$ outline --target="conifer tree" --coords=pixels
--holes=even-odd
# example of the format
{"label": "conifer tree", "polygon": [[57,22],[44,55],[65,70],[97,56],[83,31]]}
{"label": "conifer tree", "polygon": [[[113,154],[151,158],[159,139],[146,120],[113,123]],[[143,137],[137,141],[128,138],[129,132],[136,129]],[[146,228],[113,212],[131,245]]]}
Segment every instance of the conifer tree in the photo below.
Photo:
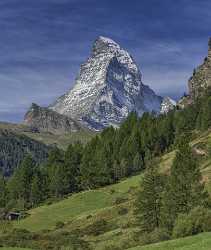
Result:
{"label": "conifer tree", "polygon": [[24,159],[19,167],[15,172],[11,179],[9,180],[8,185],[9,194],[11,199],[18,200],[22,200],[24,204],[23,203],[24,207],[29,201],[30,203],[31,186],[31,183],[33,175],[35,164],[31,156],[32,155],[27,155]]}
{"label": "conifer tree", "polygon": [[5,207],[6,203],[6,183],[5,179],[1,173],[0,175],[0,208],[1,208]]}
{"label": "conifer tree", "polygon": [[202,108],[202,112],[201,125],[202,130],[205,130],[211,127],[211,97],[208,97]]}
{"label": "conifer tree", "polygon": [[136,172],[142,170],[144,167],[143,160],[140,153],[137,152],[133,160],[133,171]]}
{"label": "conifer tree", "polygon": [[163,217],[164,225],[170,230],[172,230],[173,224],[177,217],[180,213],[188,213],[192,209],[197,206],[205,206],[208,201],[208,195],[204,188],[198,162],[196,158],[193,154],[189,145],[186,139],[182,137],[177,149],[176,155],[171,168],[171,172],[166,190],[164,194],[163,201]]}
{"label": "conifer tree", "polygon": [[55,148],[50,152],[49,157],[46,166],[47,167],[48,185],[48,187],[49,195],[55,197],[61,197],[65,194],[66,186],[66,173],[64,163],[64,152],[57,148]]}
{"label": "conifer tree", "polygon": [[164,184],[163,177],[158,172],[158,163],[157,161],[153,161],[147,168],[142,181],[141,180],[141,185],[140,190],[137,196],[137,199],[135,203],[136,208],[135,213],[137,217],[137,219],[140,225],[143,232],[151,232],[156,228],[160,227],[161,223],[161,200],[163,188],[163,182]]}
{"label": "conifer tree", "polygon": [[65,174],[65,179],[66,191],[70,193],[75,192],[79,190],[79,182],[78,178],[80,173],[80,166],[82,157],[83,149],[83,145],[82,147],[81,143],[77,143],[74,145],[70,145],[65,153],[65,157],[64,161],[66,176]]}
{"label": "conifer tree", "polygon": [[36,172],[33,176],[31,186],[31,193],[30,197],[31,205],[34,206],[38,205],[43,199],[45,197],[45,193],[43,187],[42,178],[40,173],[38,172]]}

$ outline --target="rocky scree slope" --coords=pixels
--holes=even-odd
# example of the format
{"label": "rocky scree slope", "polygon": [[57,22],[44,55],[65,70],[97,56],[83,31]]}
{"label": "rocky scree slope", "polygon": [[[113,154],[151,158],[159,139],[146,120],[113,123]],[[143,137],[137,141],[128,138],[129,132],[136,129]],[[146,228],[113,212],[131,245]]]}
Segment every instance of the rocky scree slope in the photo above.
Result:
{"label": "rocky scree slope", "polygon": [[92,50],[91,55],[85,63],[81,65],[80,71],[73,87],[70,91],[56,100],[56,102],[49,106],[50,109],[56,112],[73,118],[88,127],[95,130],[100,130],[110,125],[117,126],[126,118],[131,111],[135,111],[140,116],[145,112],[160,112],[162,98],[158,96],[147,86],[142,83],[141,74],[136,63],[130,54],[119,46],[116,42],[108,38],[103,37],[99,37],[94,43]]}

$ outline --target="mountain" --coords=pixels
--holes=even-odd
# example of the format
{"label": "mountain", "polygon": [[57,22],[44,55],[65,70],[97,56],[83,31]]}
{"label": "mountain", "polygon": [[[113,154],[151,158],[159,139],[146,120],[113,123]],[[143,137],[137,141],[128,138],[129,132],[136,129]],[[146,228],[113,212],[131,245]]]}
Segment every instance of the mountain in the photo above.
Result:
{"label": "mountain", "polygon": [[69,132],[76,132],[81,130],[82,129],[80,125],[75,121],[69,117],[60,114],[50,109],[38,106],[38,105],[33,103],[29,110],[28,111],[25,115],[24,120],[24,124],[30,127],[38,130],[43,132],[50,132],[54,134],[63,134]]}
{"label": "mountain", "polygon": [[176,102],[172,99],[169,97],[164,97],[162,102],[161,104],[161,108],[160,113],[163,114],[167,113],[175,108],[176,104]]}
{"label": "mountain", "polygon": [[208,48],[208,56],[206,57],[205,58],[203,63],[195,69],[194,68],[193,74],[189,80],[188,84],[189,90],[189,98],[193,101],[202,94],[203,94],[204,90],[211,86],[211,38],[209,39]]}
{"label": "mountain", "polygon": [[56,100],[57,101],[48,107],[50,109],[60,114],[70,117],[88,127],[95,130],[100,130],[110,125],[117,126],[126,118],[131,111],[136,111],[140,117],[145,112],[159,112],[162,100],[161,96],[158,96],[147,86],[142,83],[142,77],[137,65],[131,55],[111,39],[100,36],[94,43],[92,50],[91,55],[85,63],[81,65],[80,71],[71,90]]}

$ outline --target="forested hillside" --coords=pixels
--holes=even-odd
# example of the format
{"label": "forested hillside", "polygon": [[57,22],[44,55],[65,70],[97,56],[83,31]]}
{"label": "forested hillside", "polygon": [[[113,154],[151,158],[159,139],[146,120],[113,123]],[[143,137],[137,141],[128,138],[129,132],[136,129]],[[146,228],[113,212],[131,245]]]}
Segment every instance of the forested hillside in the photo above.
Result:
{"label": "forested hillside", "polygon": [[26,155],[27,154],[31,154],[36,163],[39,164],[47,159],[48,155],[49,147],[44,144],[30,138],[26,136],[17,134],[9,130],[1,129],[0,132],[0,171],[6,176],[8,176],[12,174],[14,170],[22,161]]}

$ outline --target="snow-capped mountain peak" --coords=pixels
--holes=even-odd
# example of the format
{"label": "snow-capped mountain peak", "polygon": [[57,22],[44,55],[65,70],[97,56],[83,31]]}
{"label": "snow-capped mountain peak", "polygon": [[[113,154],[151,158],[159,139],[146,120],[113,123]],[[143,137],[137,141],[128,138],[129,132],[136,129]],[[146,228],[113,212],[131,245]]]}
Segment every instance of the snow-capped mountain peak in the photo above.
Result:
{"label": "snow-capped mountain peak", "polygon": [[174,109],[177,104],[176,101],[175,101],[169,97],[164,97],[162,102],[161,105],[161,109],[160,113],[163,114],[167,113],[172,110]]}
{"label": "snow-capped mountain peak", "polygon": [[158,96],[147,86],[142,83],[140,70],[131,55],[118,44],[114,41],[112,39],[101,36],[94,41],[91,55],[84,64],[82,64],[74,85],[70,91],[58,99],[54,104],[48,107],[61,114],[64,114],[80,121],[80,122],[93,129],[99,130],[110,125],[118,126],[127,116],[132,111],[136,111],[140,117],[145,112],[150,112],[152,111],[159,112],[162,98]]}

